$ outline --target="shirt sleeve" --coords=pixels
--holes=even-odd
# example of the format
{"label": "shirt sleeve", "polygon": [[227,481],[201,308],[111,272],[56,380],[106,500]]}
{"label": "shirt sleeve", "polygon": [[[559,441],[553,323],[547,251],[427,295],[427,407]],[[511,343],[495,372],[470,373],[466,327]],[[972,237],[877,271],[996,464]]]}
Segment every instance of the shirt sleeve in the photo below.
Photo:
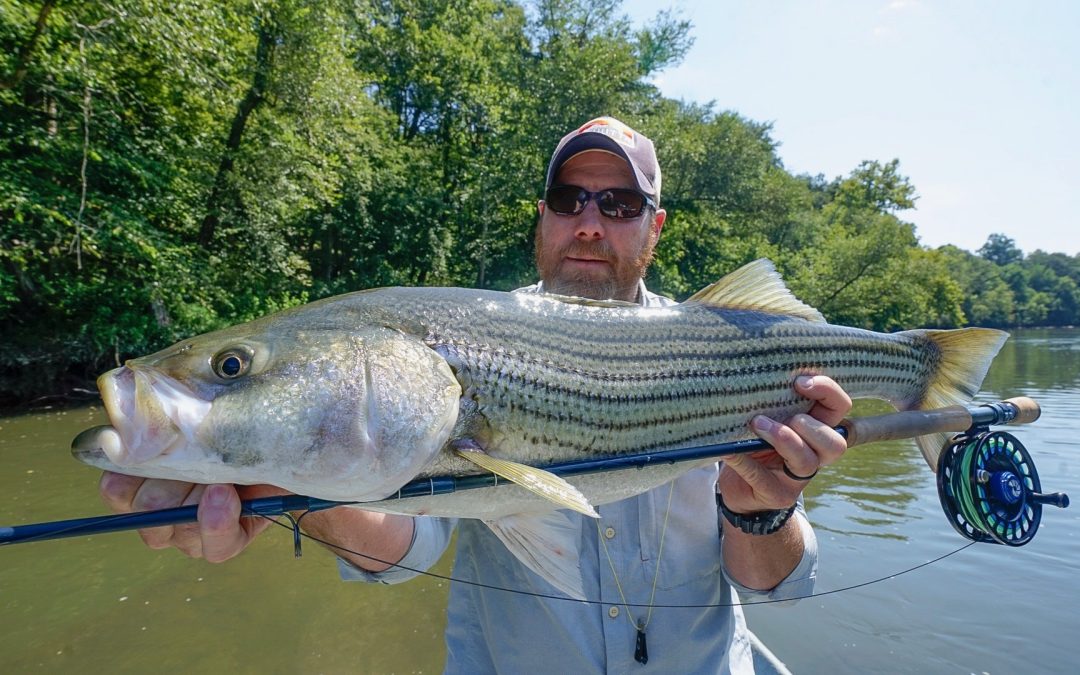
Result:
{"label": "shirt sleeve", "polygon": [[340,577],[346,581],[360,581],[368,583],[396,584],[409,580],[426,571],[438,561],[448,546],[452,532],[457,523],[457,519],[416,516],[414,520],[413,538],[407,551],[401,560],[395,565],[381,572],[371,572],[363,569],[342,558],[337,559]]}
{"label": "shirt sleeve", "polygon": [[724,577],[743,597],[794,602],[813,593],[815,587],[818,562],[818,548],[816,536],[806,515],[801,495],[792,517],[796,519],[803,537],[803,555],[793,571],[776,586],[769,590],[752,589],[739,583],[730,576],[725,568],[723,568]]}

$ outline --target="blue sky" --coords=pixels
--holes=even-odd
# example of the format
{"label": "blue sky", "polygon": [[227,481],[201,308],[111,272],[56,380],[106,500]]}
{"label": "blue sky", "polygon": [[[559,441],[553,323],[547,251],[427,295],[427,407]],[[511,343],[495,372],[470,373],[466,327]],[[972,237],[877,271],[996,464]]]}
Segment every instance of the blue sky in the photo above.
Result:
{"label": "blue sky", "polygon": [[624,9],[639,26],[667,6],[693,22],[694,46],[681,64],[653,78],[665,96],[703,103],[714,100],[718,110],[733,110],[755,121],[771,121],[783,163],[791,172],[845,176],[864,159],[899,159],[902,173],[910,178],[918,193],[917,209],[900,214],[914,225],[923,245],[953,244],[974,252],[993,233],[1004,233],[1028,254],[1037,249],[1080,255],[1080,37],[1080,3],[1069,0],[996,1],[956,0],[821,0],[756,2],[749,0],[625,0]]}

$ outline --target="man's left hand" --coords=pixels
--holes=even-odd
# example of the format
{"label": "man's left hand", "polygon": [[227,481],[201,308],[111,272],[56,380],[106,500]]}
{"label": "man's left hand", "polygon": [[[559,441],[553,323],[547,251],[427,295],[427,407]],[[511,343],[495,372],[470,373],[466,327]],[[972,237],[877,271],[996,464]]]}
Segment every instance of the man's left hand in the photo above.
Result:
{"label": "man's left hand", "polygon": [[760,511],[789,508],[820,467],[836,462],[847,449],[846,440],[833,429],[848,413],[852,406],[851,399],[836,382],[830,378],[818,375],[797,377],[795,391],[815,403],[808,413],[796,415],[783,423],[759,415],[752,420],[752,429],[758,436],[772,445],[774,449],[753,453],[732,455],[724,459],[718,485],[726,506],[733,512],[747,514]]}

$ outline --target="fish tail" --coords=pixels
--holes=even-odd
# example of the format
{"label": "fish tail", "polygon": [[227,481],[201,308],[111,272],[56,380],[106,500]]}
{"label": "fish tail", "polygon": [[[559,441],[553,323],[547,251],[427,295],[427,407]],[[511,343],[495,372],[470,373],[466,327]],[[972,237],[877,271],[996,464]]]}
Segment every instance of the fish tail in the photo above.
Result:
{"label": "fish tail", "polygon": [[[993,360],[1008,338],[1008,332],[985,328],[966,328],[955,330],[919,330],[906,332],[909,336],[928,341],[932,346],[930,350],[938,355],[936,367],[931,374],[922,396],[915,400],[901,403],[898,407],[902,409],[928,410],[955,405],[963,405],[971,401],[979,390]],[[917,437],[916,442],[931,469],[937,471],[938,457],[949,442],[952,435],[941,433]]]}

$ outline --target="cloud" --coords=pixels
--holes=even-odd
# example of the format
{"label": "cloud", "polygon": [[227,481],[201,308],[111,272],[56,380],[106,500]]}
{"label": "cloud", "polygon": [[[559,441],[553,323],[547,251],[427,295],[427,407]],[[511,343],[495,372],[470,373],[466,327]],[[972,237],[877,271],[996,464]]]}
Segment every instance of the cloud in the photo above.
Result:
{"label": "cloud", "polygon": [[884,11],[894,11],[892,12],[905,11],[917,7],[919,4],[918,0],[891,0],[886,7]]}

